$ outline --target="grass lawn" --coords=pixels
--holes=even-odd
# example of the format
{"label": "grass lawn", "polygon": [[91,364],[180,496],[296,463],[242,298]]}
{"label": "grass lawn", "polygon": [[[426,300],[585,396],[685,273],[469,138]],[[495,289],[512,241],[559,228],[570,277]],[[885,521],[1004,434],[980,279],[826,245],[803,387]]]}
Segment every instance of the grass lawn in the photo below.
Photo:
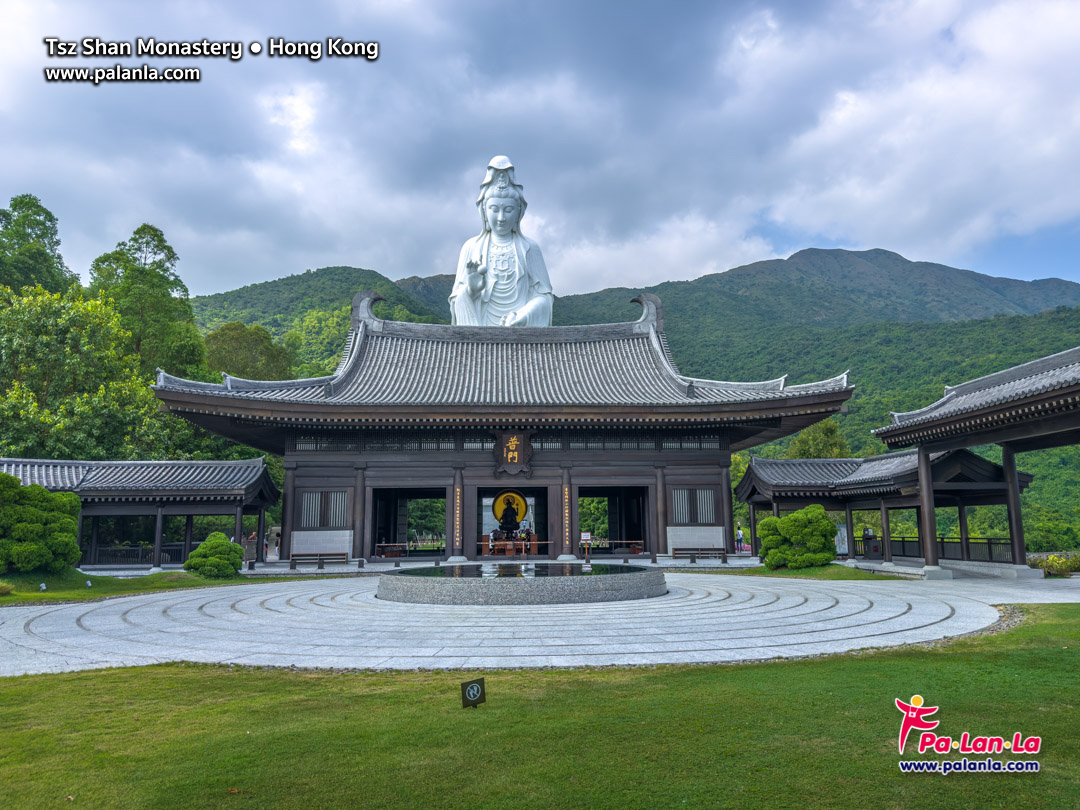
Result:
{"label": "grass lawn", "polygon": [[[227,580],[210,580],[182,571],[170,571],[129,578],[88,575],[73,568],[58,575],[36,573],[26,574],[15,572],[0,574],[0,581],[12,584],[15,589],[10,595],[0,595],[0,605],[40,602],[63,602],[87,600],[110,596],[185,588],[245,584],[251,582],[266,582],[290,580],[290,577],[249,579],[240,577]],[[48,589],[42,593],[39,587],[43,581]],[[87,579],[93,584],[89,589],[86,585]]]}
{"label": "grass lawn", "polygon": [[[0,679],[0,799],[5,807],[199,808],[222,807],[617,808],[788,807],[924,807],[1080,807],[1080,728],[1076,710],[1080,649],[1080,605],[1040,605],[1023,608],[1031,620],[1006,633],[962,639],[950,645],[764,664],[583,670],[491,671],[487,677],[488,702],[476,710],[460,709],[460,682],[475,673],[343,673],[174,665]],[[901,716],[892,701],[918,693],[938,709],[938,734],[1039,735],[1044,741],[1039,774],[900,774],[896,744]]]}
{"label": "grass lawn", "polygon": [[841,565],[829,565],[803,569],[791,569],[783,568],[770,570],[763,566],[739,569],[714,569],[706,570],[690,568],[670,569],[673,573],[702,573],[732,575],[805,578],[824,580],[894,580],[902,578],[897,576],[876,574],[870,572]]}

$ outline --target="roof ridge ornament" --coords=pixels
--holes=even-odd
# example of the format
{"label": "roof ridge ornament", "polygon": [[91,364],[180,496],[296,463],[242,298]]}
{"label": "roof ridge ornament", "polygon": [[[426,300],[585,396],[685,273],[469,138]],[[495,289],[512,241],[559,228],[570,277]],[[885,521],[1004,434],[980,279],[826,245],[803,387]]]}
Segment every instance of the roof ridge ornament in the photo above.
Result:
{"label": "roof ridge ornament", "polygon": [[651,293],[643,292],[632,298],[630,302],[640,304],[643,309],[643,313],[635,323],[634,332],[641,332],[646,331],[650,326],[658,332],[662,332],[664,323],[663,318],[663,307],[659,297]]}
{"label": "roof ridge ornament", "polygon": [[373,311],[374,304],[379,301],[388,301],[385,297],[376,291],[369,289],[365,289],[356,293],[352,301],[351,324],[354,329],[359,327],[362,322],[370,324],[374,331],[381,331],[382,320],[375,315]]}

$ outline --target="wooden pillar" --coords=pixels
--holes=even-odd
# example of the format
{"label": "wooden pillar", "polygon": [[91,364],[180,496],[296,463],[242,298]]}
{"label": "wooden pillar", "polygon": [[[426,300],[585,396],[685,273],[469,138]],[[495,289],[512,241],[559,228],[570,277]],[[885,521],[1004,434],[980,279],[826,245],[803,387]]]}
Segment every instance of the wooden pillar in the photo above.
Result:
{"label": "wooden pillar", "polygon": [[560,558],[573,558],[572,541],[572,506],[571,501],[572,491],[570,471],[569,467],[563,467],[560,490],[560,497],[561,511],[560,515],[561,531],[561,541]]}
{"label": "wooden pillar", "polygon": [[969,530],[967,518],[966,506],[961,500],[958,504],[958,520],[961,548],[961,559],[966,561],[971,559],[970,554],[970,549]]}
{"label": "wooden pillar", "polygon": [[266,547],[267,543],[266,536],[266,507],[260,507],[258,517],[256,536],[256,562],[261,563],[265,563],[266,559]]}
{"label": "wooden pillar", "polygon": [[[453,485],[451,489],[451,501],[446,505],[450,513],[451,527],[451,532],[447,537],[447,556],[460,559],[465,559],[464,548],[464,512],[465,506],[463,472],[463,467],[457,466],[454,469]],[[535,515],[531,518],[535,524]]]}
{"label": "wooden pillar", "polygon": [[364,539],[364,515],[366,503],[366,468],[359,466],[355,469],[354,490],[352,504],[353,511],[352,518],[352,558],[357,559],[365,556],[363,547]]}
{"label": "wooden pillar", "polygon": [[285,468],[281,537],[279,543],[279,560],[285,560],[290,559],[291,553],[292,525],[294,521],[295,499],[295,473],[293,469]]}
{"label": "wooden pillar", "polygon": [[856,558],[854,532],[853,515],[852,510],[849,504],[845,504],[845,524],[847,536],[847,559],[852,560]]}
{"label": "wooden pillar", "polygon": [[778,502],[774,501],[772,504],[772,515],[777,518],[781,517],[780,516],[780,507]]}
{"label": "wooden pillar", "polygon": [[91,519],[90,557],[90,564],[97,564],[98,554],[99,528],[99,517],[94,515]]}
{"label": "wooden pillar", "polygon": [[234,536],[237,542],[242,545],[244,541],[243,514],[243,506],[242,503],[236,506],[235,513]]}
{"label": "wooden pillar", "polygon": [[758,551],[758,545],[756,525],[756,508],[754,504],[750,502],[749,507],[749,521],[750,535],[751,555],[757,555]]}
{"label": "wooden pillar", "polygon": [[730,466],[722,466],[720,472],[721,520],[725,530],[725,548],[728,554],[735,554],[736,550],[734,530],[734,517],[732,503],[732,493],[730,471]]}
{"label": "wooden pillar", "polygon": [[921,445],[918,449],[918,478],[920,498],[919,517],[919,525],[923,548],[923,555],[926,567],[938,567],[938,560],[934,495],[929,451]]}
{"label": "wooden pillar", "polygon": [[656,553],[665,556],[668,552],[667,533],[667,509],[666,490],[665,469],[661,466],[656,466],[655,501],[656,533]]}
{"label": "wooden pillar", "polygon": [[186,562],[192,550],[193,540],[193,515],[187,515],[185,521],[184,540],[183,553],[184,561]]}
{"label": "wooden pillar", "polygon": [[1014,450],[1007,445],[1002,445],[1002,463],[1005,481],[1007,485],[1006,496],[1009,529],[1012,551],[1012,564],[1017,565],[1026,565],[1026,547],[1022,519],[1019,484],[1016,467]]}
{"label": "wooden pillar", "polygon": [[880,511],[882,526],[882,546],[883,562],[892,562],[891,545],[891,529],[889,519],[889,511],[883,499],[880,502]]}
{"label": "wooden pillar", "polygon": [[164,517],[162,504],[158,504],[156,512],[156,518],[152,559],[152,567],[157,568],[161,568],[162,554],[163,526]]}

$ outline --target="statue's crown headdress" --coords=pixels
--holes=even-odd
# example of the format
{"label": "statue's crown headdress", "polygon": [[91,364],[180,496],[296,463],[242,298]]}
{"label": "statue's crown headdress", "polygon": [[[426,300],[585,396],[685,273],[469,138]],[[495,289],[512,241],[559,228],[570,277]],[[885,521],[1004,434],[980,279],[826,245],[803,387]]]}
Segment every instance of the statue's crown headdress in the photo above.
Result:
{"label": "statue's crown headdress", "polygon": [[523,187],[516,182],[514,165],[509,158],[503,155],[499,155],[492,158],[489,162],[484,180],[481,185],[480,192],[476,202],[477,206],[481,211],[481,220],[486,223],[482,211],[485,194],[491,186],[502,190],[511,186],[517,191],[520,202],[519,224],[527,206],[523,193]]}

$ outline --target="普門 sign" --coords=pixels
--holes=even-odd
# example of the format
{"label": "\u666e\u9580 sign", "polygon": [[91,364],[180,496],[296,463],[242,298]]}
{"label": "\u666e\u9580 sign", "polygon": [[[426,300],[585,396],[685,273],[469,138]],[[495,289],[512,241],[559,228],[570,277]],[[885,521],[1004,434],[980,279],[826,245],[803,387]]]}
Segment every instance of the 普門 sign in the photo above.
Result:
{"label": "\u666e\u9580 sign", "polygon": [[495,445],[496,467],[496,473],[507,473],[512,475],[523,472],[529,475],[532,447],[529,438],[532,433],[521,431],[498,433]]}

